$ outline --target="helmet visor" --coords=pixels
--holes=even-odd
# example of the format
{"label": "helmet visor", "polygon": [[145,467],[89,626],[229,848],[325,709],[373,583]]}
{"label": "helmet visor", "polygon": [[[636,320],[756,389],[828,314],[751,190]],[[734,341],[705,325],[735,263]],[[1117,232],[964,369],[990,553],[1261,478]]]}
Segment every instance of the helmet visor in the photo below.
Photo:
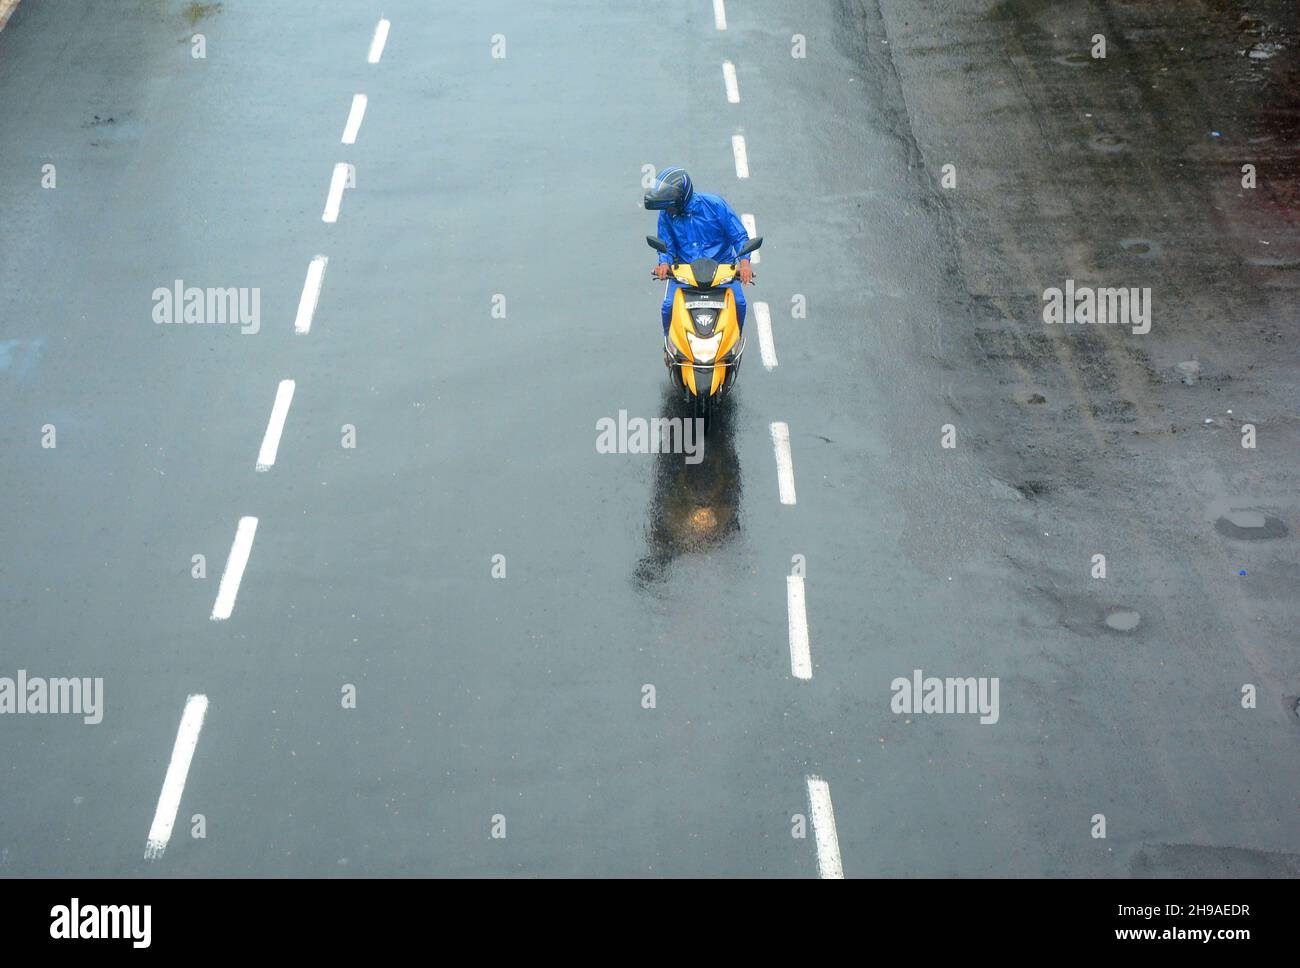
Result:
{"label": "helmet visor", "polygon": [[682,193],[680,186],[667,184],[645,193],[644,198],[644,207],[648,210],[664,210],[675,207],[679,207]]}

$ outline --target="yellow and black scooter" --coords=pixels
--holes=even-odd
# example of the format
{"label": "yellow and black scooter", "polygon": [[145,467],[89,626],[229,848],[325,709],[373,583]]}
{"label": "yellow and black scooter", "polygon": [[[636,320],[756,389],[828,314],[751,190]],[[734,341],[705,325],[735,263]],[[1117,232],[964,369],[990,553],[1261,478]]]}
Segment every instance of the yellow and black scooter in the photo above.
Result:
{"label": "yellow and black scooter", "polygon": [[[736,277],[738,266],[703,258],[690,263],[670,263],[670,273],[680,285],[675,292],[669,328],[665,343],[665,361],[674,384],[683,390],[692,407],[692,416],[703,419],[706,432],[716,403],[735,383],[746,341],[740,329],[734,297],[729,285]],[[737,254],[737,260],[759,248],[762,237],[748,240]],[[668,253],[667,243],[653,236],[646,236],[647,243],[658,252]]]}

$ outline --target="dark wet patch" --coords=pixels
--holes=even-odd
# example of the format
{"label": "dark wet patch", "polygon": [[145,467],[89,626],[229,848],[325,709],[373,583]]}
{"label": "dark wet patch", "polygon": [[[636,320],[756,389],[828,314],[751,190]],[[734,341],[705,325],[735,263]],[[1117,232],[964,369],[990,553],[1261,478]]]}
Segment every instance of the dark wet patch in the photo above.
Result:
{"label": "dark wet patch", "polygon": [[1216,520],[1215,530],[1226,537],[1238,540],[1257,540],[1284,537],[1289,532],[1282,520],[1251,510],[1234,510]]}
{"label": "dark wet patch", "polygon": [[1023,496],[1032,500],[1049,494],[1053,490],[1053,486],[1050,482],[1041,480],[1030,480],[1014,485],[1015,489]]}
{"label": "dark wet patch", "polygon": [[1130,865],[1130,874],[1135,877],[1150,878],[1208,879],[1213,878],[1294,878],[1300,875],[1300,855],[1236,847],[1193,844],[1150,843],[1142,845]]}
{"label": "dark wet patch", "polygon": [[1131,632],[1137,629],[1140,623],[1141,617],[1139,612],[1131,608],[1118,606],[1108,609],[1104,619],[1104,624],[1111,630],[1122,632]]}
{"label": "dark wet patch", "polygon": [[183,11],[183,15],[191,27],[195,26],[199,21],[211,16],[222,12],[223,4],[219,2],[210,3],[190,2]]}
{"label": "dark wet patch", "polygon": [[1018,403],[1029,405],[1040,405],[1046,403],[1046,397],[1042,394],[1034,391],[1020,390],[1015,393],[1015,398]]}
{"label": "dark wet patch", "polygon": [[1027,19],[1032,18],[1050,7],[1051,0],[1002,0],[990,8],[986,16],[990,21],[1020,24]]}
{"label": "dark wet patch", "polygon": [[1300,269],[1300,259],[1295,258],[1273,257],[1257,256],[1259,257],[1250,257],[1245,260],[1248,264],[1259,267],[1292,271]]}
{"label": "dark wet patch", "polygon": [[1146,259],[1153,259],[1162,254],[1161,245],[1147,239],[1131,238],[1122,240],[1118,243],[1127,253]]}
{"label": "dark wet patch", "polygon": [[9,339],[0,341],[0,373],[6,373],[20,381],[25,380],[34,370],[41,360],[45,340]]}
{"label": "dark wet patch", "polygon": [[1109,419],[1130,424],[1136,420],[1136,406],[1132,401],[1119,399],[1112,399],[1087,405],[1087,412],[1095,419]]}

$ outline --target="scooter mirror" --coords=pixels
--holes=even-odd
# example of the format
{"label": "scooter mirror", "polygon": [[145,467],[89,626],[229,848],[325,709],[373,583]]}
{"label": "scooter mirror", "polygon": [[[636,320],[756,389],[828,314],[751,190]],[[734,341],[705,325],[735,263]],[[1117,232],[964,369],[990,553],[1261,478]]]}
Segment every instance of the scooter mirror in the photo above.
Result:
{"label": "scooter mirror", "polygon": [[739,251],[739,256],[743,256],[757,249],[762,245],[763,237],[757,237],[751,239],[743,245]]}
{"label": "scooter mirror", "polygon": [[652,248],[661,253],[667,253],[668,249],[667,244],[656,237],[650,236],[646,236],[646,243]]}

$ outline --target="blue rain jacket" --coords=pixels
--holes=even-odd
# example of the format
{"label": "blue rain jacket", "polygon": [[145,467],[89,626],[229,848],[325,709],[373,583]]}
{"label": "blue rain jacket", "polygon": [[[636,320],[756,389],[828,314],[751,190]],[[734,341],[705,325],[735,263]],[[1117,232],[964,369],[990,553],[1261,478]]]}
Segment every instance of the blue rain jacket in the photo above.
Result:
{"label": "blue rain jacket", "polygon": [[659,213],[658,237],[668,244],[669,253],[659,253],[658,263],[671,263],[675,258],[688,263],[703,257],[726,263],[735,262],[735,254],[750,237],[740,219],[724,199],[719,196],[695,191],[680,216],[672,217],[666,210]]}

